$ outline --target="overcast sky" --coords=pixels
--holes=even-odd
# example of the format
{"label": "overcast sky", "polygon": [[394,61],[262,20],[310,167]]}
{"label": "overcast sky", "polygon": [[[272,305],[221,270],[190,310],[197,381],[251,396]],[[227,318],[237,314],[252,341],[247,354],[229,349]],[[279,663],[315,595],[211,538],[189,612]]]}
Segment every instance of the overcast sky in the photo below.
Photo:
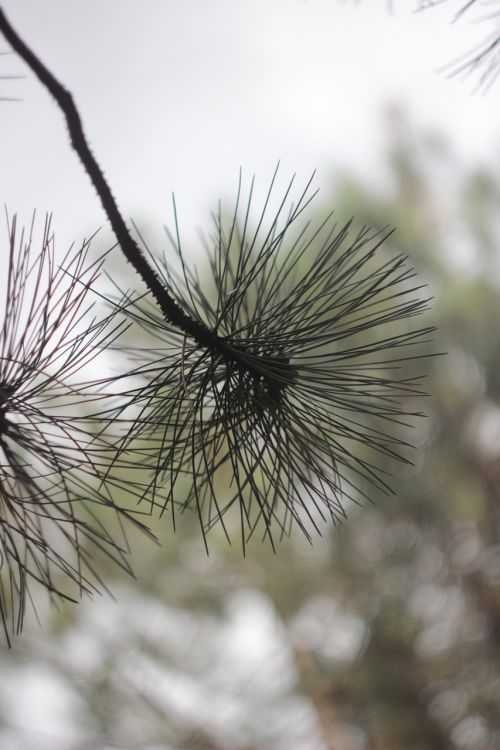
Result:
{"label": "overcast sky", "polygon": [[[383,179],[384,107],[395,103],[405,111],[415,132],[434,128],[447,135],[456,148],[457,159],[464,162],[499,161],[500,106],[498,88],[483,96],[471,96],[472,84],[449,80],[436,72],[438,67],[469,47],[485,32],[464,22],[450,26],[453,1],[435,10],[415,14],[408,10],[416,4],[406,0],[407,11],[388,12],[386,0],[370,0],[363,3],[338,0],[90,0],[3,0],[3,7],[18,31],[75,96],[91,146],[109,179],[124,214],[159,227],[170,219],[170,194],[175,191],[183,225],[205,224],[209,208],[219,196],[233,195],[240,166],[265,185],[280,158],[284,177],[296,171],[304,181],[317,168],[317,187],[328,186],[341,169],[354,169],[372,183]],[[0,104],[0,200],[12,211],[53,210],[60,237],[76,239],[104,222],[101,208],[68,142],[62,116],[28,71],[26,80],[2,83],[2,92],[22,96],[23,102]],[[13,56],[0,57],[1,74],[26,72],[22,63]]]}

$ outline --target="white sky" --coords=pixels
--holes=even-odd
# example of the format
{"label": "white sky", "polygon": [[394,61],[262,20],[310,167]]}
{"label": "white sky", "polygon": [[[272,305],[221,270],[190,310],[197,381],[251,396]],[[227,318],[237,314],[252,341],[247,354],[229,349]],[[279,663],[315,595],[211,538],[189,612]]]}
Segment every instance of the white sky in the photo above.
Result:
{"label": "white sky", "polygon": [[[471,96],[472,84],[448,80],[435,70],[471,45],[484,31],[465,22],[449,26],[454,2],[424,13],[409,12],[417,3],[403,0],[392,5],[408,7],[388,14],[386,0],[367,0],[359,5],[353,0],[160,0],[3,0],[3,6],[12,23],[74,95],[82,115],[88,139],[113,188],[124,215],[159,227],[170,219],[170,194],[175,191],[183,227],[207,224],[208,210],[219,196],[233,196],[240,165],[248,176],[255,172],[265,186],[279,158],[286,177],[297,171],[303,182],[317,168],[317,186],[328,187],[337,172],[349,167],[373,183],[383,179],[384,105],[397,102],[406,112],[416,134],[423,128],[436,128],[453,141],[460,162],[499,161],[500,152],[500,105],[497,88],[482,96]],[[62,242],[80,238],[105,222],[98,201],[69,145],[61,115],[30,73],[24,81],[1,82],[2,92],[22,95],[23,103],[0,103],[0,202],[27,215],[34,208],[54,211],[55,223]],[[23,64],[13,56],[0,57],[1,74],[25,72]]]}

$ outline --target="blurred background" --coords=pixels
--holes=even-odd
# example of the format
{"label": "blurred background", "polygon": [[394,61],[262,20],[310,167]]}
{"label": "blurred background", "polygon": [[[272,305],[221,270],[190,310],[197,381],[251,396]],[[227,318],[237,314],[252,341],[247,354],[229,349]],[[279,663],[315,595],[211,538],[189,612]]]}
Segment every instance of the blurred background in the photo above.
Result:
{"label": "blurred background", "polygon": [[[439,327],[431,350],[448,354],[427,361],[427,418],[414,426],[412,468],[399,467],[392,481],[394,497],[374,497],[373,506],[350,508],[348,522],[309,543],[296,533],[275,551],[255,541],[243,558],[237,538],[231,546],[214,530],[207,558],[195,517],[185,516],[175,534],[167,520],[151,520],[162,546],[131,538],[135,581],[110,568],[102,573],[114,594],[55,611],[39,602],[40,624],[32,617],[11,649],[0,649],[0,750],[130,750],[492,750],[500,746],[500,334],[499,115],[498,88],[473,97],[474,81],[449,80],[435,70],[472,46],[477,29],[462,21],[450,28],[453,2],[416,14],[386,3],[288,2],[106,2],[98,4],[9,0],[3,4],[13,23],[76,95],[90,140],[125,213],[138,221],[152,244],[166,245],[162,225],[170,220],[170,194],[175,188],[183,232],[190,239],[220,195],[233,196],[239,167],[258,174],[264,189],[279,157],[286,174],[296,170],[305,178],[317,167],[317,219],[328,209],[376,227],[394,225],[393,248],[406,252],[435,299],[427,321]],[[0,199],[12,211],[52,210],[61,247],[94,231],[104,216],[69,146],[59,114],[29,76],[8,84],[24,101],[2,105],[0,124]],[[24,74],[20,61],[3,57],[2,71]],[[98,244],[112,241],[103,229]],[[115,274],[126,274],[117,257]]]}

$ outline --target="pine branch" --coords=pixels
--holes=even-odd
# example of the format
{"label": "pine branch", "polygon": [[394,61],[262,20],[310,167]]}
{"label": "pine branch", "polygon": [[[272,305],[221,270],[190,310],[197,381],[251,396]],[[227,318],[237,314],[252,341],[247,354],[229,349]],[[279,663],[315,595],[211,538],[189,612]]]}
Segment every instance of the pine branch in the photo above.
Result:
{"label": "pine branch", "polygon": [[[275,525],[283,535],[295,523],[309,536],[308,525],[318,530],[318,522],[328,517],[338,520],[344,517],[343,499],[368,499],[367,486],[390,492],[385,473],[377,466],[377,456],[404,461],[407,443],[396,433],[421,412],[408,411],[403,400],[421,396],[420,377],[407,372],[407,362],[427,356],[421,350],[433,327],[406,330],[407,321],[426,310],[427,300],[419,299],[420,285],[412,281],[414,274],[401,255],[388,260],[382,247],[389,233],[354,230],[351,222],[339,228],[329,216],[315,228],[305,216],[313,197],[308,183],[295,204],[290,204],[291,182],[274,215],[269,214],[276,173],[254,230],[251,226],[252,185],[244,202],[241,182],[228,228],[220,211],[208,247],[210,272],[202,281],[184,260],[178,226],[171,240],[181,268],[177,272],[167,258],[141,250],[129,232],[100,168],[88,146],[73,98],[18,36],[0,10],[0,29],[56,100],[65,115],[71,141],[98,194],[124,254],[148,288],[148,295],[122,295],[115,311],[154,335],[154,346],[132,354],[139,361],[132,373],[143,377],[143,386],[121,394],[118,408],[105,412],[109,420],[126,428],[106,479],[121,461],[151,472],[140,496],[155,506],[196,510],[204,534],[233,507],[239,508],[243,544],[261,523],[271,544]],[[184,500],[177,497],[183,479],[190,487]],[[129,424],[126,417],[129,406],[137,411]],[[226,477],[225,491],[219,489],[220,477]]]}

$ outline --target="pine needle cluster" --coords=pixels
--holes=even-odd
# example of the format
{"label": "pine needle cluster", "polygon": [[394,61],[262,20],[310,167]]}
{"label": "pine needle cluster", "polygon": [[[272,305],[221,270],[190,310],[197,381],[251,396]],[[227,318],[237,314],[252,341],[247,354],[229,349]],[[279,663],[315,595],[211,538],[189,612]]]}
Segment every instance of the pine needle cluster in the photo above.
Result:
{"label": "pine needle cluster", "polygon": [[90,240],[72,248],[57,262],[50,218],[46,218],[39,241],[34,217],[28,229],[20,229],[15,218],[6,221],[8,246],[1,251],[8,261],[3,290],[4,310],[0,331],[0,617],[6,634],[21,630],[26,604],[35,602],[30,587],[36,582],[44,587],[53,599],[79,599],[82,595],[95,593],[102,584],[92,556],[98,551],[128,571],[126,537],[116,539],[106,527],[109,516],[118,517],[119,525],[128,520],[141,525],[130,513],[115,504],[110,490],[103,485],[105,467],[102,463],[103,447],[92,421],[82,416],[82,410],[99,398],[91,382],[75,382],[75,375],[114,341],[124,326],[116,320],[91,318],[91,306],[86,299],[99,274],[104,258],[92,262],[88,260]]}
{"label": "pine needle cluster", "polygon": [[[491,88],[498,78],[500,67],[500,3],[496,0],[468,0],[459,4],[452,17],[453,23],[468,17],[475,24],[481,23],[484,27],[489,29],[485,35],[469,49],[462,53],[455,59],[443,66],[442,70],[451,78],[467,79],[472,78],[476,81],[475,91],[485,91]],[[450,4],[448,0],[420,0],[418,4],[418,10],[427,10],[445,3]]]}
{"label": "pine needle cluster", "polygon": [[144,385],[122,396],[138,409],[119,449],[129,451],[141,440],[141,461],[150,464],[151,476],[143,497],[171,511],[196,510],[204,533],[217,523],[225,527],[225,513],[236,508],[244,544],[258,527],[273,544],[275,535],[287,534],[295,522],[307,535],[328,517],[335,522],[345,517],[344,500],[366,501],[370,487],[390,492],[385,474],[378,466],[381,456],[407,461],[401,427],[420,412],[408,413],[404,404],[422,395],[419,378],[409,374],[408,361],[424,353],[432,328],[410,326],[409,320],[428,308],[407,258],[385,252],[386,231],[376,232],[364,227],[357,230],[351,221],[340,227],[330,214],[317,226],[306,217],[312,196],[309,183],[295,205],[289,205],[292,182],[274,213],[270,211],[276,174],[252,229],[251,214],[254,182],[245,200],[240,182],[232,215],[225,222],[222,207],[214,218],[213,232],[205,239],[206,269],[200,274],[186,263],[177,222],[168,252],[150,257],[160,278],[184,313],[210,331],[215,343],[203,345],[167,322],[152,298],[129,299],[119,310],[150,336],[155,345],[134,350],[135,374],[144,377]]}

